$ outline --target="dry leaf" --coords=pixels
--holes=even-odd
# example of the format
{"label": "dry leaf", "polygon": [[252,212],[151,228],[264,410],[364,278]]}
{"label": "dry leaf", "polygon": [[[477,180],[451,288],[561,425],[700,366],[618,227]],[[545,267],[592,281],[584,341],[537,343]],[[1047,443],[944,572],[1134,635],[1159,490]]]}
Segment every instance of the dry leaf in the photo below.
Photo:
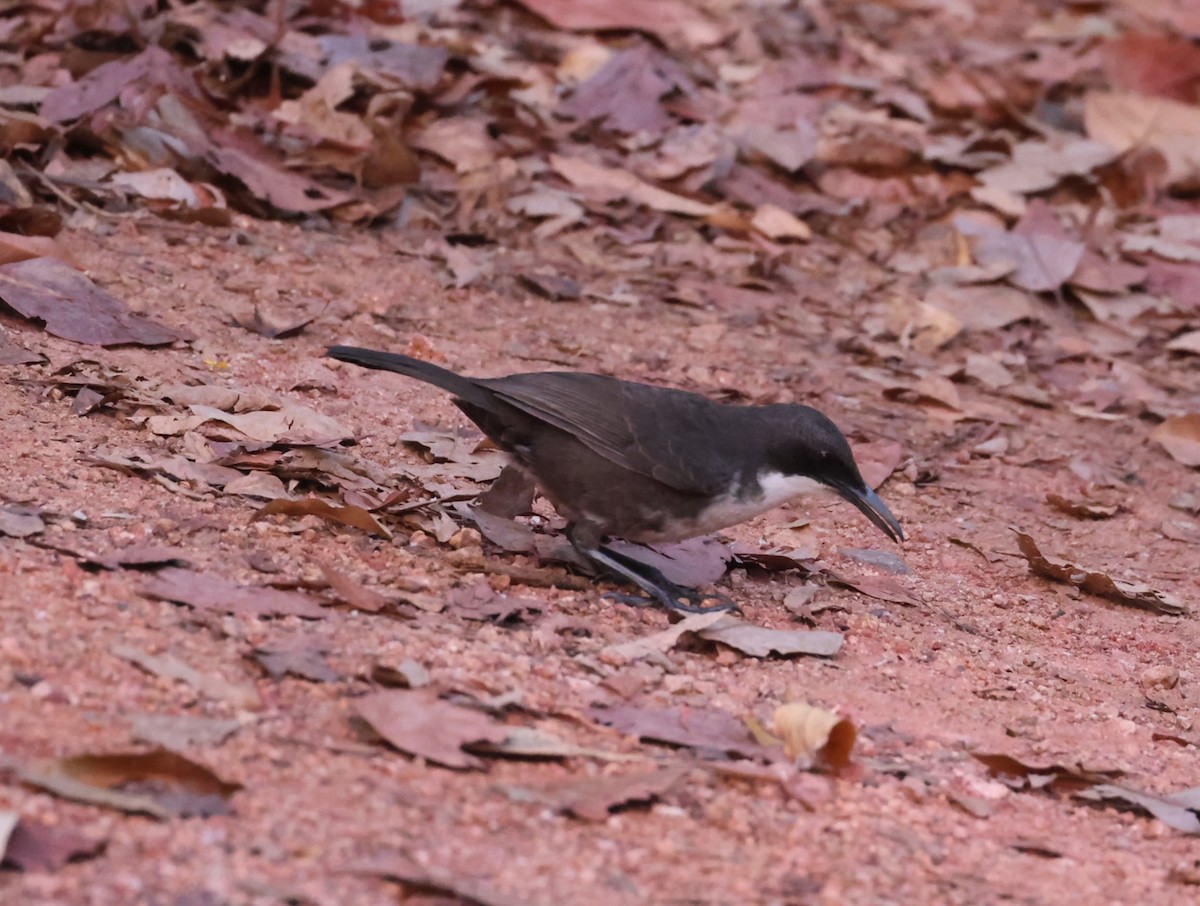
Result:
{"label": "dry leaf", "polygon": [[688,767],[670,766],[651,771],[603,776],[595,778],[573,778],[536,787],[520,787],[518,798],[525,800],[532,799],[586,821],[598,822],[607,820],[614,809],[636,803],[647,803],[663,795],[678,783],[688,773]]}
{"label": "dry leaf", "polygon": [[1114,804],[1149,814],[1176,830],[1193,835],[1200,835],[1200,788],[1193,788],[1180,793],[1163,796],[1142,792],[1118,785],[1108,784],[1099,784],[1076,794],[1075,798],[1107,804]]}
{"label": "dry leaf", "polygon": [[713,216],[719,211],[718,206],[693,200],[646,183],[627,170],[606,167],[578,158],[551,154],[550,163],[554,171],[578,188],[586,190],[600,190],[614,199],[628,200],[660,211],[702,218]]}
{"label": "dry leaf", "polygon": [[25,872],[53,873],[59,871],[69,863],[79,862],[99,856],[106,848],[106,840],[92,840],[67,827],[49,825],[21,818],[17,812],[0,811],[0,866]]}
{"label": "dry leaf", "polygon": [[364,696],[355,702],[356,713],[379,735],[398,750],[447,767],[463,769],[485,767],[481,760],[463,751],[463,746],[479,742],[502,743],[508,736],[507,728],[481,712],[440,701],[435,694],[422,690],[388,690]]}
{"label": "dry leaf", "polygon": [[972,757],[987,766],[990,772],[1015,789],[1045,790],[1055,793],[1074,793],[1092,786],[1111,782],[1123,776],[1124,772],[1119,770],[1087,770],[1079,766],[1052,765],[1043,767],[1031,766],[1008,754],[972,753]]}
{"label": "dry leaf", "polygon": [[133,813],[145,814],[161,820],[177,817],[222,815],[230,812],[229,799],[242,785],[224,781],[205,767],[174,752],[160,749],[144,753],[121,753],[68,757],[19,769],[18,774],[22,781],[64,798]]}
{"label": "dry leaf", "polygon": [[447,906],[531,906],[528,897],[508,896],[494,889],[490,879],[464,877],[462,871],[422,865],[402,853],[392,853],[374,857],[354,864],[350,870],[357,874],[380,877],[406,888],[398,900],[416,903],[443,904]]}
{"label": "dry leaf", "polygon": [[1019,548],[1029,563],[1032,572],[1078,587],[1089,593],[1109,598],[1119,603],[1128,604],[1155,612],[1170,615],[1187,615],[1191,611],[1173,596],[1142,583],[1113,579],[1108,574],[1042,555],[1032,537],[1014,528],[1017,535]]}
{"label": "dry leaf", "polygon": [[174,715],[170,714],[139,714],[130,719],[130,734],[135,740],[152,744],[161,748],[179,751],[218,746],[244,726],[237,718],[227,720],[202,717],[189,714]]}
{"label": "dry leaf", "polygon": [[256,648],[253,653],[254,658],[273,679],[280,679],[289,675],[315,682],[337,682],[342,678],[341,674],[331,668],[325,660],[325,656],[328,652],[328,645],[321,641],[309,642],[301,638],[288,647]]}
{"label": "dry leaf", "polygon": [[814,630],[776,630],[750,624],[726,615],[724,619],[696,634],[701,638],[726,645],[744,654],[756,657],[767,657],[774,653],[784,657],[794,655],[807,655],[829,657],[836,655],[843,645],[843,637],[840,633]]}
{"label": "dry leaf", "polygon": [[825,709],[801,702],[792,702],[779,706],[773,714],[773,732],[782,740],[786,755],[793,760],[808,758],[836,772],[846,768],[850,763],[850,757],[857,735],[855,727],[851,721]]}
{"label": "dry leaf", "polygon": [[373,613],[381,612],[390,602],[385,596],[342,573],[323,560],[318,559],[317,563],[331,589],[342,602],[358,610]]}
{"label": "dry leaf", "polygon": [[218,674],[202,672],[172,654],[154,655],[131,646],[116,643],[110,649],[113,654],[134,664],[152,675],[181,681],[205,696],[228,702],[241,709],[256,710],[262,706],[261,700],[253,686],[240,684],[228,681]]}
{"label": "dry leaf", "polygon": [[725,613],[720,611],[690,614],[664,631],[646,637],[608,646],[605,650],[623,659],[634,660],[667,651],[674,647],[685,634],[698,632],[709,627],[724,618]]}
{"label": "dry leaf", "polygon": [[1120,506],[1107,506],[1088,501],[1074,501],[1060,495],[1048,492],[1046,499],[1051,505],[1062,511],[1079,518],[1098,519],[1110,518],[1119,512]]}
{"label": "dry leaf", "polygon": [[23,538],[43,532],[46,527],[37,509],[23,506],[0,506],[0,536],[6,536],[16,538]]}
{"label": "dry leaf", "polygon": [[649,4],[639,0],[518,0],[522,5],[559,29],[575,31],[641,30],[655,35],[669,45],[678,41],[695,50],[721,41],[724,31],[692,4],[679,0],[657,0]]}
{"label": "dry leaf", "polygon": [[1084,122],[1088,133],[1092,138],[1105,142],[1122,153],[1138,148],[1152,148],[1161,153],[1166,162],[1168,183],[1186,191],[1200,184],[1200,109],[1194,104],[1128,93],[1092,91],[1084,99]]}
{"label": "dry leaf", "polygon": [[0,300],[25,317],[43,321],[47,332],[67,340],[99,346],[130,344],[154,346],[192,338],[186,331],[171,329],[131,310],[119,299],[97,286],[81,272],[55,258],[41,257],[0,266]]}
{"label": "dry leaf", "polygon": [[597,706],[587,709],[588,716],[605,725],[643,740],[696,749],[712,753],[733,754],[748,758],[762,757],[766,751],[754,738],[743,722],[727,711],[692,707],[653,708],[624,705]]}
{"label": "dry leaf", "polygon": [[332,523],[354,527],[364,531],[390,540],[393,536],[390,530],[380,523],[376,517],[363,508],[355,506],[336,506],[321,498],[309,497],[297,500],[277,499],[273,500],[255,513],[252,519],[257,520],[271,515],[302,516],[315,516]]}
{"label": "dry leaf", "polygon": [[1190,413],[1183,415],[1169,418],[1156,427],[1150,434],[1150,439],[1158,443],[1177,461],[1189,467],[1200,467],[1200,413]]}
{"label": "dry leaf", "polygon": [[318,603],[304,594],[261,586],[247,586],[216,576],[173,567],[164,570],[140,588],[140,593],[148,597],[171,601],[204,610],[248,616],[294,616],[310,619],[321,619],[327,614]]}

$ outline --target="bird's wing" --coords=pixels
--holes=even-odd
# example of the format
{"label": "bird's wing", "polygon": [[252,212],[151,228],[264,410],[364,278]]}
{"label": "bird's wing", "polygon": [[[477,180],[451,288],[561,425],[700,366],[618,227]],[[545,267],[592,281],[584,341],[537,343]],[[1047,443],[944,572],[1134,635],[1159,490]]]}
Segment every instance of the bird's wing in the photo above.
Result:
{"label": "bird's wing", "polygon": [[[737,441],[718,427],[718,405],[696,394],[628,382],[600,375],[563,372],[541,372],[478,381],[505,402],[572,435],[596,453],[625,468],[653,478],[685,493],[718,494],[727,488],[733,476],[722,451]],[[683,448],[679,437],[705,438],[707,442],[700,448]]]}

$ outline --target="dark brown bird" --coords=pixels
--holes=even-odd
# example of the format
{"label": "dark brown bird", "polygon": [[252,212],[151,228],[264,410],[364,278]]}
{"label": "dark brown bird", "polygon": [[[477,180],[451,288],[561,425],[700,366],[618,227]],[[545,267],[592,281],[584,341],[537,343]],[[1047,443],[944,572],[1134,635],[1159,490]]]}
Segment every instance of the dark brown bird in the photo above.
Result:
{"label": "dark brown bird", "polygon": [[[659,571],[604,546],[609,535],[637,542],[675,542],[737,524],[798,496],[827,488],[855,506],[894,542],[904,539],[900,524],[879,497],[864,482],[845,437],[828,417],[804,405],[742,406],[716,403],[700,395],[592,374],[567,372],[522,373],[498,378],[469,378],[409,356],[355,347],[330,346],[327,354],[338,360],[406,375],[450,392],[456,405],[489,437],[530,474],[561,515],[568,519],[567,536],[577,552],[600,568],[640,587],[668,609],[692,612],[734,607],[732,600],[672,584]],[[715,596],[721,601],[715,608],[701,605]]]}

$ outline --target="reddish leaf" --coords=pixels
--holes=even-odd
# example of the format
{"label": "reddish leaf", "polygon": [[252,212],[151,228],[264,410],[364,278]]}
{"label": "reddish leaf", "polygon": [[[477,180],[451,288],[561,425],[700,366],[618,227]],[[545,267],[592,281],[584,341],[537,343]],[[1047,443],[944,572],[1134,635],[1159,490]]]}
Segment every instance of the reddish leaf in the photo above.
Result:
{"label": "reddish leaf", "polygon": [[588,709],[588,716],[603,724],[640,739],[750,758],[762,757],[766,752],[739,718],[723,710],[679,707],[661,709],[619,705],[615,707],[596,706]]}
{"label": "reddish leaf", "polygon": [[420,690],[388,690],[363,697],[355,702],[355,710],[380,736],[399,750],[450,768],[482,768],[485,764],[481,760],[463,751],[463,746],[475,742],[503,742],[507,735],[504,726],[480,712],[440,701],[435,694]]}
{"label": "reddish leaf", "polygon": [[[0,865],[27,872],[56,872],[69,863],[94,858],[103,852],[106,847],[106,840],[94,841],[68,828],[51,826],[20,818],[7,836],[7,846],[4,841],[4,835],[0,831]],[[4,815],[0,812],[0,825]]]}
{"label": "reddish leaf", "polygon": [[216,576],[172,567],[164,570],[139,590],[145,596],[188,605],[203,610],[236,614],[240,616],[294,616],[311,619],[320,619],[327,613],[310,597],[301,593],[259,586],[247,586]]}
{"label": "reddish leaf", "polygon": [[129,310],[123,302],[92,283],[85,275],[54,258],[36,258],[0,266],[0,299],[24,317],[43,321],[47,332],[62,338],[91,345],[108,346],[123,344],[160,345],[192,337],[188,332],[175,330]]}
{"label": "reddish leaf", "polygon": [[597,822],[606,820],[615,809],[637,803],[648,803],[663,795],[678,783],[687,773],[687,767],[674,766],[648,771],[591,778],[574,778],[533,788],[521,788],[522,796],[532,798],[583,820]]}
{"label": "reddish leaf", "polygon": [[207,768],[176,753],[159,749],[144,753],[120,753],[69,757],[23,769],[18,773],[24,782],[62,797],[162,819],[194,815],[203,816],[226,814],[230,811],[229,799],[242,785],[223,781]]}

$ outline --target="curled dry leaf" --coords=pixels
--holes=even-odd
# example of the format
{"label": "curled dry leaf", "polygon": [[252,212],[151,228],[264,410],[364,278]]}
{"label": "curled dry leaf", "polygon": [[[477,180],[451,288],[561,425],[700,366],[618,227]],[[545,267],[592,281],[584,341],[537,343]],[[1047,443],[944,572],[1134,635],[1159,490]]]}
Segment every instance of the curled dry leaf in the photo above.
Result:
{"label": "curled dry leaf", "polygon": [[1107,574],[1043,555],[1032,537],[1014,528],[1020,551],[1029,563],[1032,572],[1076,586],[1087,592],[1158,613],[1170,615],[1184,615],[1191,612],[1188,608],[1170,594],[1156,590],[1143,583],[1115,579]]}
{"label": "curled dry leaf", "polygon": [[1161,445],[1173,459],[1189,467],[1200,467],[1200,413],[1189,413],[1170,418],[1158,425],[1150,434],[1150,439]]}
{"label": "curled dry leaf", "polygon": [[810,758],[815,763],[835,771],[848,767],[857,735],[856,729],[850,720],[825,709],[801,702],[793,702],[778,706],[773,715],[773,731],[783,742],[785,752],[790,759]]}
{"label": "curled dry leaf", "polygon": [[304,516],[312,515],[333,523],[354,527],[389,540],[394,536],[375,516],[363,508],[351,505],[338,507],[320,498],[309,497],[298,500],[274,499],[255,513],[253,519],[257,520],[271,515]]}
{"label": "curled dry leaf", "polygon": [[118,753],[69,757],[19,769],[18,774],[23,782],[64,798],[133,813],[145,814],[163,820],[176,817],[221,815],[230,812],[229,799],[242,785],[224,781],[206,767],[168,750],[159,749],[144,753]]}

